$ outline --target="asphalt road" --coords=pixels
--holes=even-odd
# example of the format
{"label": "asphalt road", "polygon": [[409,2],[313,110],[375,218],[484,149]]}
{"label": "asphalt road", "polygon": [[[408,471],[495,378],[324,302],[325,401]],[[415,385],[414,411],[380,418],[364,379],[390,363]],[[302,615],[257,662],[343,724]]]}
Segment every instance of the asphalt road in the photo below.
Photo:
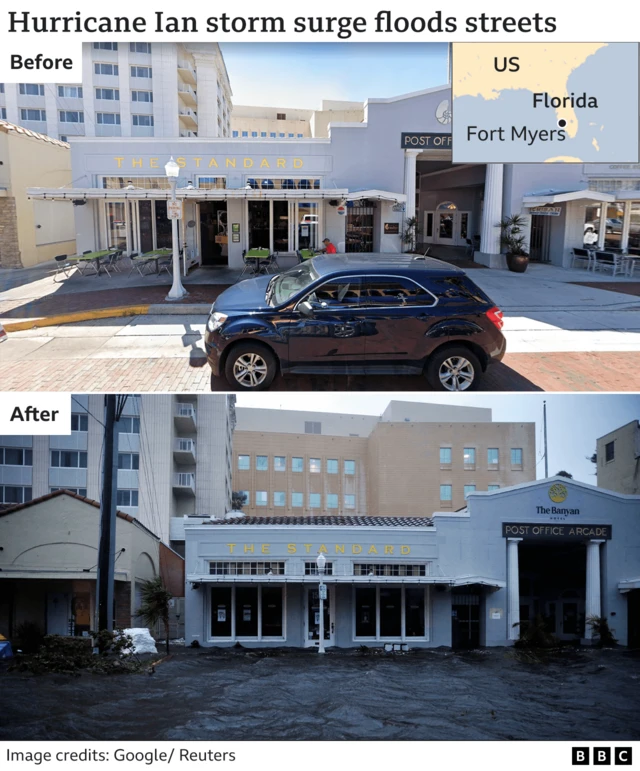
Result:
{"label": "asphalt road", "polygon": [[495,648],[464,653],[441,649],[395,654],[362,655],[357,651],[330,651],[322,658],[315,651],[181,650],[171,659],[157,666],[154,674],[65,676],[0,673],[2,700],[0,739],[7,740],[347,740],[598,740],[619,742],[640,739],[640,654],[618,650],[572,650],[543,659],[518,655],[513,649]]}

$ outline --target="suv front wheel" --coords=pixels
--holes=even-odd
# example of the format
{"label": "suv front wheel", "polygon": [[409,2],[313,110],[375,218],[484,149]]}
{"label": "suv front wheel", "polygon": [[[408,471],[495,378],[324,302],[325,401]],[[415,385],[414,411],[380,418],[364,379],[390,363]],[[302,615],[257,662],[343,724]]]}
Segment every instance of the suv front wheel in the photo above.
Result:
{"label": "suv front wheel", "polygon": [[251,390],[255,391],[267,389],[271,384],[277,372],[277,363],[274,355],[267,347],[257,343],[247,342],[236,345],[229,354],[225,363],[225,375],[228,382],[232,387],[241,390]]}
{"label": "suv front wheel", "polygon": [[428,361],[425,372],[428,382],[435,390],[454,391],[464,391],[473,390],[477,385],[482,373],[482,368],[476,355],[464,347],[447,347],[436,352]]}

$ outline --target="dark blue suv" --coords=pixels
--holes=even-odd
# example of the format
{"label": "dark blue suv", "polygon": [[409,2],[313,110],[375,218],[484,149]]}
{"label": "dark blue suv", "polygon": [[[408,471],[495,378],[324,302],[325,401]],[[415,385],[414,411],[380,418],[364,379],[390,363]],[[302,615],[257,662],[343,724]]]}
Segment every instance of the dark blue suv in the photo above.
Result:
{"label": "dark blue suv", "polygon": [[276,276],[263,276],[238,283],[222,293],[212,307],[205,335],[206,354],[215,376],[224,373],[233,390],[262,390],[268,388],[279,370],[284,374],[425,374],[431,386],[439,390],[464,391],[473,388],[488,365],[503,358],[506,344],[502,331],[502,313],[482,290],[461,270],[433,258],[373,255],[336,255],[316,257]]}

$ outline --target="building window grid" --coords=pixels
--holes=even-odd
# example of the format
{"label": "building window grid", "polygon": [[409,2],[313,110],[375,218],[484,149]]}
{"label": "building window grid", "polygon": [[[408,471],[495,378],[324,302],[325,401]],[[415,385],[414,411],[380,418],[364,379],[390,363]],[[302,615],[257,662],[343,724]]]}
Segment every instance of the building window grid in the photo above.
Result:
{"label": "building window grid", "polygon": [[273,502],[274,507],[282,507],[286,506],[286,492],[282,491],[274,491],[273,496]]}
{"label": "building window grid", "polygon": [[356,509],[356,500],[354,494],[344,494],[344,505],[345,509]]}
{"label": "building window grid", "polygon": [[60,123],[84,123],[84,112],[80,111],[59,111],[59,119]]}
{"label": "building window grid", "polygon": [[[311,562],[304,562],[304,575],[311,575],[315,576],[319,575],[317,563],[315,561]],[[325,561],[324,575],[333,575],[333,562],[329,561]]]}
{"label": "building window grid", "polygon": [[452,484],[440,484],[440,498],[441,502],[452,502]]}
{"label": "building window grid", "polygon": [[475,484],[471,484],[469,485],[464,485],[464,491],[463,489],[465,501],[466,500],[469,494],[475,492],[476,490],[476,486]]}
{"label": "building window grid", "polygon": [[614,440],[605,444],[605,463],[613,462],[615,458],[615,445]]}
{"label": "building window grid", "polygon": [[139,470],[139,453],[133,452],[118,452],[117,464],[118,470]]}
{"label": "building window grid", "polygon": [[28,486],[0,485],[0,503],[7,504],[18,504],[28,502],[32,500],[32,487]]}
{"label": "building window grid", "polygon": [[256,471],[268,471],[269,467],[268,456],[264,455],[256,455]]}
{"label": "building window grid", "polygon": [[354,460],[344,460],[344,475],[351,476],[355,475],[355,465],[356,465]]}
{"label": "building window grid", "polygon": [[51,493],[63,490],[68,492],[73,493],[82,497],[87,497],[87,488],[56,487],[51,487],[50,490]]}
{"label": "building window grid", "polygon": [[326,466],[327,474],[338,474],[339,464],[337,459],[326,459]]}
{"label": "building window grid", "polygon": [[451,466],[452,460],[452,447],[441,447],[439,451],[440,461],[440,466]]}
{"label": "building window grid", "polygon": [[523,463],[523,450],[520,448],[511,448],[511,463],[512,467],[522,467]]}
{"label": "building window grid", "polygon": [[466,447],[463,451],[463,461],[465,469],[475,469],[476,463],[476,452],[475,448]]}
{"label": "building window grid", "polygon": [[9,466],[16,466],[20,467],[33,465],[32,460],[32,448],[22,448],[0,447],[0,465]]}
{"label": "building window grid", "polygon": [[322,469],[322,463],[321,459],[317,458],[309,458],[309,473],[321,473]]}
{"label": "building window grid", "polygon": [[43,109],[24,109],[20,109],[21,121],[25,121],[46,122],[46,111]]}
{"label": "building window grid", "polygon": [[493,469],[498,468],[499,464],[499,448],[488,448],[487,453],[487,463],[488,467]]}
{"label": "building window grid", "polygon": [[120,93],[119,89],[109,88],[95,88],[96,96],[96,100],[116,101],[120,101]]}
{"label": "building window grid", "polygon": [[250,460],[250,455],[238,455],[238,470],[250,470],[251,466]]}
{"label": "building window grid", "polygon": [[87,452],[63,450],[50,450],[50,466],[53,468],[87,468]]}
{"label": "building window grid", "polygon": [[138,507],[138,489],[118,489],[116,496],[116,505],[118,506],[134,508]]}
{"label": "building window grid", "polygon": [[94,65],[94,74],[98,75],[117,76],[119,75],[119,67],[117,64],[96,62]]}
{"label": "building window grid", "polygon": [[211,561],[209,564],[209,575],[284,575],[285,573],[285,561]]}
{"label": "building window grid", "polygon": [[286,456],[274,456],[274,471],[281,472],[286,472],[287,467],[286,460]]}
{"label": "building window grid", "polygon": [[19,83],[19,91],[20,95],[33,96],[44,96],[44,84]]}
{"label": "building window grid", "polygon": [[256,491],[255,495],[256,501],[256,506],[268,506],[268,491]]}
{"label": "building window grid", "polygon": [[58,97],[61,98],[83,98],[83,90],[82,86],[76,86],[60,85],[57,87]]}
{"label": "building window grid", "polygon": [[407,635],[406,603],[407,593],[411,588],[403,586],[399,587],[401,602],[401,634],[397,637],[388,637],[381,635],[381,592],[385,587],[377,586],[372,588],[375,593],[373,611],[375,623],[375,635],[357,635],[357,620],[356,615],[358,607],[358,592],[362,591],[363,587],[354,586],[352,603],[355,611],[353,615],[353,638],[358,639],[379,641],[384,640],[407,640],[418,639],[429,641],[431,637],[430,612],[430,594],[429,587],[422,587],[424,591],[424,627],[422,635]]}
{"label": "building window grid", "polygon": [[428,574],[426,564],[381,563],[380,563],[354,563],[353,568],[353,576],[373,576],[382,577],[386,576],[393,577],[424,577]]}

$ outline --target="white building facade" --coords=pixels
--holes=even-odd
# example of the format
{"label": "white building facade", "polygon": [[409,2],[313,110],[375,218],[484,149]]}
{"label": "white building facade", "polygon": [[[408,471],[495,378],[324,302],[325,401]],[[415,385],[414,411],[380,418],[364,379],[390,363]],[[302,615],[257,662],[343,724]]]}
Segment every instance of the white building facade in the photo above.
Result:
{"label": "white building facade", "polygon": [[76,84],[44,84],[32,83],[0,84],[0,118],[64,141],[80,136],[95,137],[161,137],[230,137],[231,89],[223,57],[218,45],[214,43],[189,44],[159,43],[94,42],[83,44],[83,81]]}
{"label": "white building facade", "polygon": [[163,169],[172,155],[181,168],[176,194],[183,207],[179,239],[189,262],[211,267],[243,268],[243,252],[260,247],[285,258],[301,250],[317,248],[328,237],[340,252],[401,253],[409,248],[413,239],[407,235],[408,223],[418,223],[417,244],[432,247],[431,255],[445,259],[463,254],[488,267],[506,268],[505,256],[501,252],[499,222],[504,215],[521,214],[532,259],[565,267],[571,265],[574,248],[583,246],[587,227],[594,227],[598,246],[640,252],[640,166],[568,163],[548,164],[452,164],[449,86],[383,99],[369,99],[364,105],[364,121],[330,122],[326,137],[224,137],[193,140],[178,137],[107,139],[77,138],[72,144],[73,188],[31,188],[31,198],[86,203],[75,207],[78,250],[117,247],[130,254],[172,245],[165,205],[171,194]]}

